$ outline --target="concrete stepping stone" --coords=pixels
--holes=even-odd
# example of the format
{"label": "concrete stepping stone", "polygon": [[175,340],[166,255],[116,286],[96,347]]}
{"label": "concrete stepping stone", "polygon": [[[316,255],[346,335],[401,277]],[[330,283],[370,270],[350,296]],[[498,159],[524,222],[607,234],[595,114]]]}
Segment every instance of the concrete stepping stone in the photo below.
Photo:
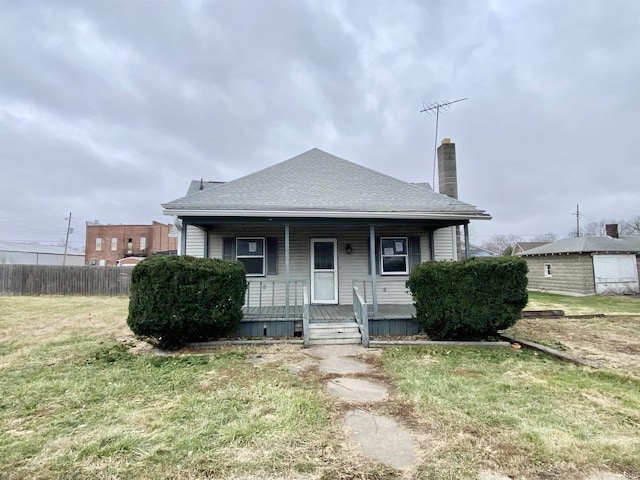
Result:
{"label": "concrete stepping stone", "polygon": [[331,380],[327,382],[327,389],[329,393],[342,399],[347,401],[360,403],[377,402],[386,400],[388,393],[386,386],[379,383],[368,380],[344,377],[340,377]]}
{"label": "concrete stepping stone", "polygon": [[353,440],[359,447],[364,456],[370,459],[381,462],[398,469],[410,466],[415,460],[415,448],[412,438],[406,430],[392,419],[376,415],[360,410],[354,410],[347,414],[343,424]]}
{"label": "concrete stepping stone", "polygon": [[308,348],[303,351],[306,354],[313,357],[323,359],[323,358],[342,357],[356,356],[366,354],[368,350],[360,345],[352,345],[348,344],[346,345],[321,345]]}

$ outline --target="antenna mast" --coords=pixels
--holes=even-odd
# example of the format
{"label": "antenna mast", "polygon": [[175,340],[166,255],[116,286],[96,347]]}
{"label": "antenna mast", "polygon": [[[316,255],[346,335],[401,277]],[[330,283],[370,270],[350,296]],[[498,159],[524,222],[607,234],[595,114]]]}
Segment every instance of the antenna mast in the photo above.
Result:
{"label": "antenna mast", "polygon": [[438,131],[439,119],[439,113],[441,109],[449,109],[452,104],[463,101],[469,99],[465,97],[466,98],[459,99],[452,101],[442,101],[433,103],[429,103],[423,102],[423,109],[419,112],[426,112],[432,115],[435,110],[436,121],[435,126],[434,151],[433,158],[433,163],[432,186],[435,192],[435,174],[436,166],[437,144]]}

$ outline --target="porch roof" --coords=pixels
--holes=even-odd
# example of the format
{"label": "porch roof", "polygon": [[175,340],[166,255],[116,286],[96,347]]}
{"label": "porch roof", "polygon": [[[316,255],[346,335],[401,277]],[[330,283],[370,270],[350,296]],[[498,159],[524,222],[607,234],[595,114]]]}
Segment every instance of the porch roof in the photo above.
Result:
{"label": "porch roof", "polygon": [[165,214],[183,217],[216,217],[333,218],[446,220],[462,223],[471,219],[491,219],[490,215],[472,205],[435,192],[426,185],[409,183],[372,170],[314,148],[302,154],[280,163],[238,179],[201,190],[170,202],[163,204]]}

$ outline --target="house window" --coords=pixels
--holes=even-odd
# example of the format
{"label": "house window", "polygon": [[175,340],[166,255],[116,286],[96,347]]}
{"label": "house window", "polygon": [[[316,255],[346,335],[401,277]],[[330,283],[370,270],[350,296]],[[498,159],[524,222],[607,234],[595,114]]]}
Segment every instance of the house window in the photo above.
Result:
{"label": "house window", "polygon": [[549,263],[545,263],[544,266],[544,276],[547,277],[552,277],[551,268],[551,264]]}
{"label": "house window", "polygon": [[128,238],[127,243],[127,252],[128,254],[132,254],[133,248],[133,240],[132,238]]}
{"label": "house window", "polygon": [[115,237],[111,239],[111,251],[116,251],[117,249],[117,237],[116,239]]}
{"label": "house window", "polygon": [[389,238],[383,237],[381,240],[381,247],[380,251],[381,257],[381,273],[384,275],[399,275],[408,274],[408,249],[407,247],[408,241],[407,237]]}
{"label": "house window", "polygon": [[140,249],[141,251],[145,251],[146,249],[146,237],[141,237],[140,240]]}
{"label": "house window", "polygon": [[98,251],[102,251],[102,238],[96,238],[96,242],[95,251],[100,252]]}
{"label": "house window", "polygon": [[248,277],[249,276],[265,276],[265,238],[237,238],[236,242],[236,259],[244,265]]}

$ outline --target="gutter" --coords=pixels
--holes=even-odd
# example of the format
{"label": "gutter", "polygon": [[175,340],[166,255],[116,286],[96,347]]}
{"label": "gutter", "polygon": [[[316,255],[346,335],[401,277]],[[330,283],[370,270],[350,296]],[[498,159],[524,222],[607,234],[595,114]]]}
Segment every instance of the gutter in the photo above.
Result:
{"label": "gutter", "polygon": [[248,210],[176,210],[163,208],[163,215],[176,215],[181,217],[198,216],[229,217],[253,217],[276,218],[284,217],[287,218],[315,218],[320,217],[335,218],[388,219],[421,219],[446,220],[451,219],[468,220],[472,219],[481,220],[492,220],[491,215],[485,214],[454,214],[422,212],[409,213],[387,212],[375,212],[357,211],[353,212],[337,211],[315,211]]}

